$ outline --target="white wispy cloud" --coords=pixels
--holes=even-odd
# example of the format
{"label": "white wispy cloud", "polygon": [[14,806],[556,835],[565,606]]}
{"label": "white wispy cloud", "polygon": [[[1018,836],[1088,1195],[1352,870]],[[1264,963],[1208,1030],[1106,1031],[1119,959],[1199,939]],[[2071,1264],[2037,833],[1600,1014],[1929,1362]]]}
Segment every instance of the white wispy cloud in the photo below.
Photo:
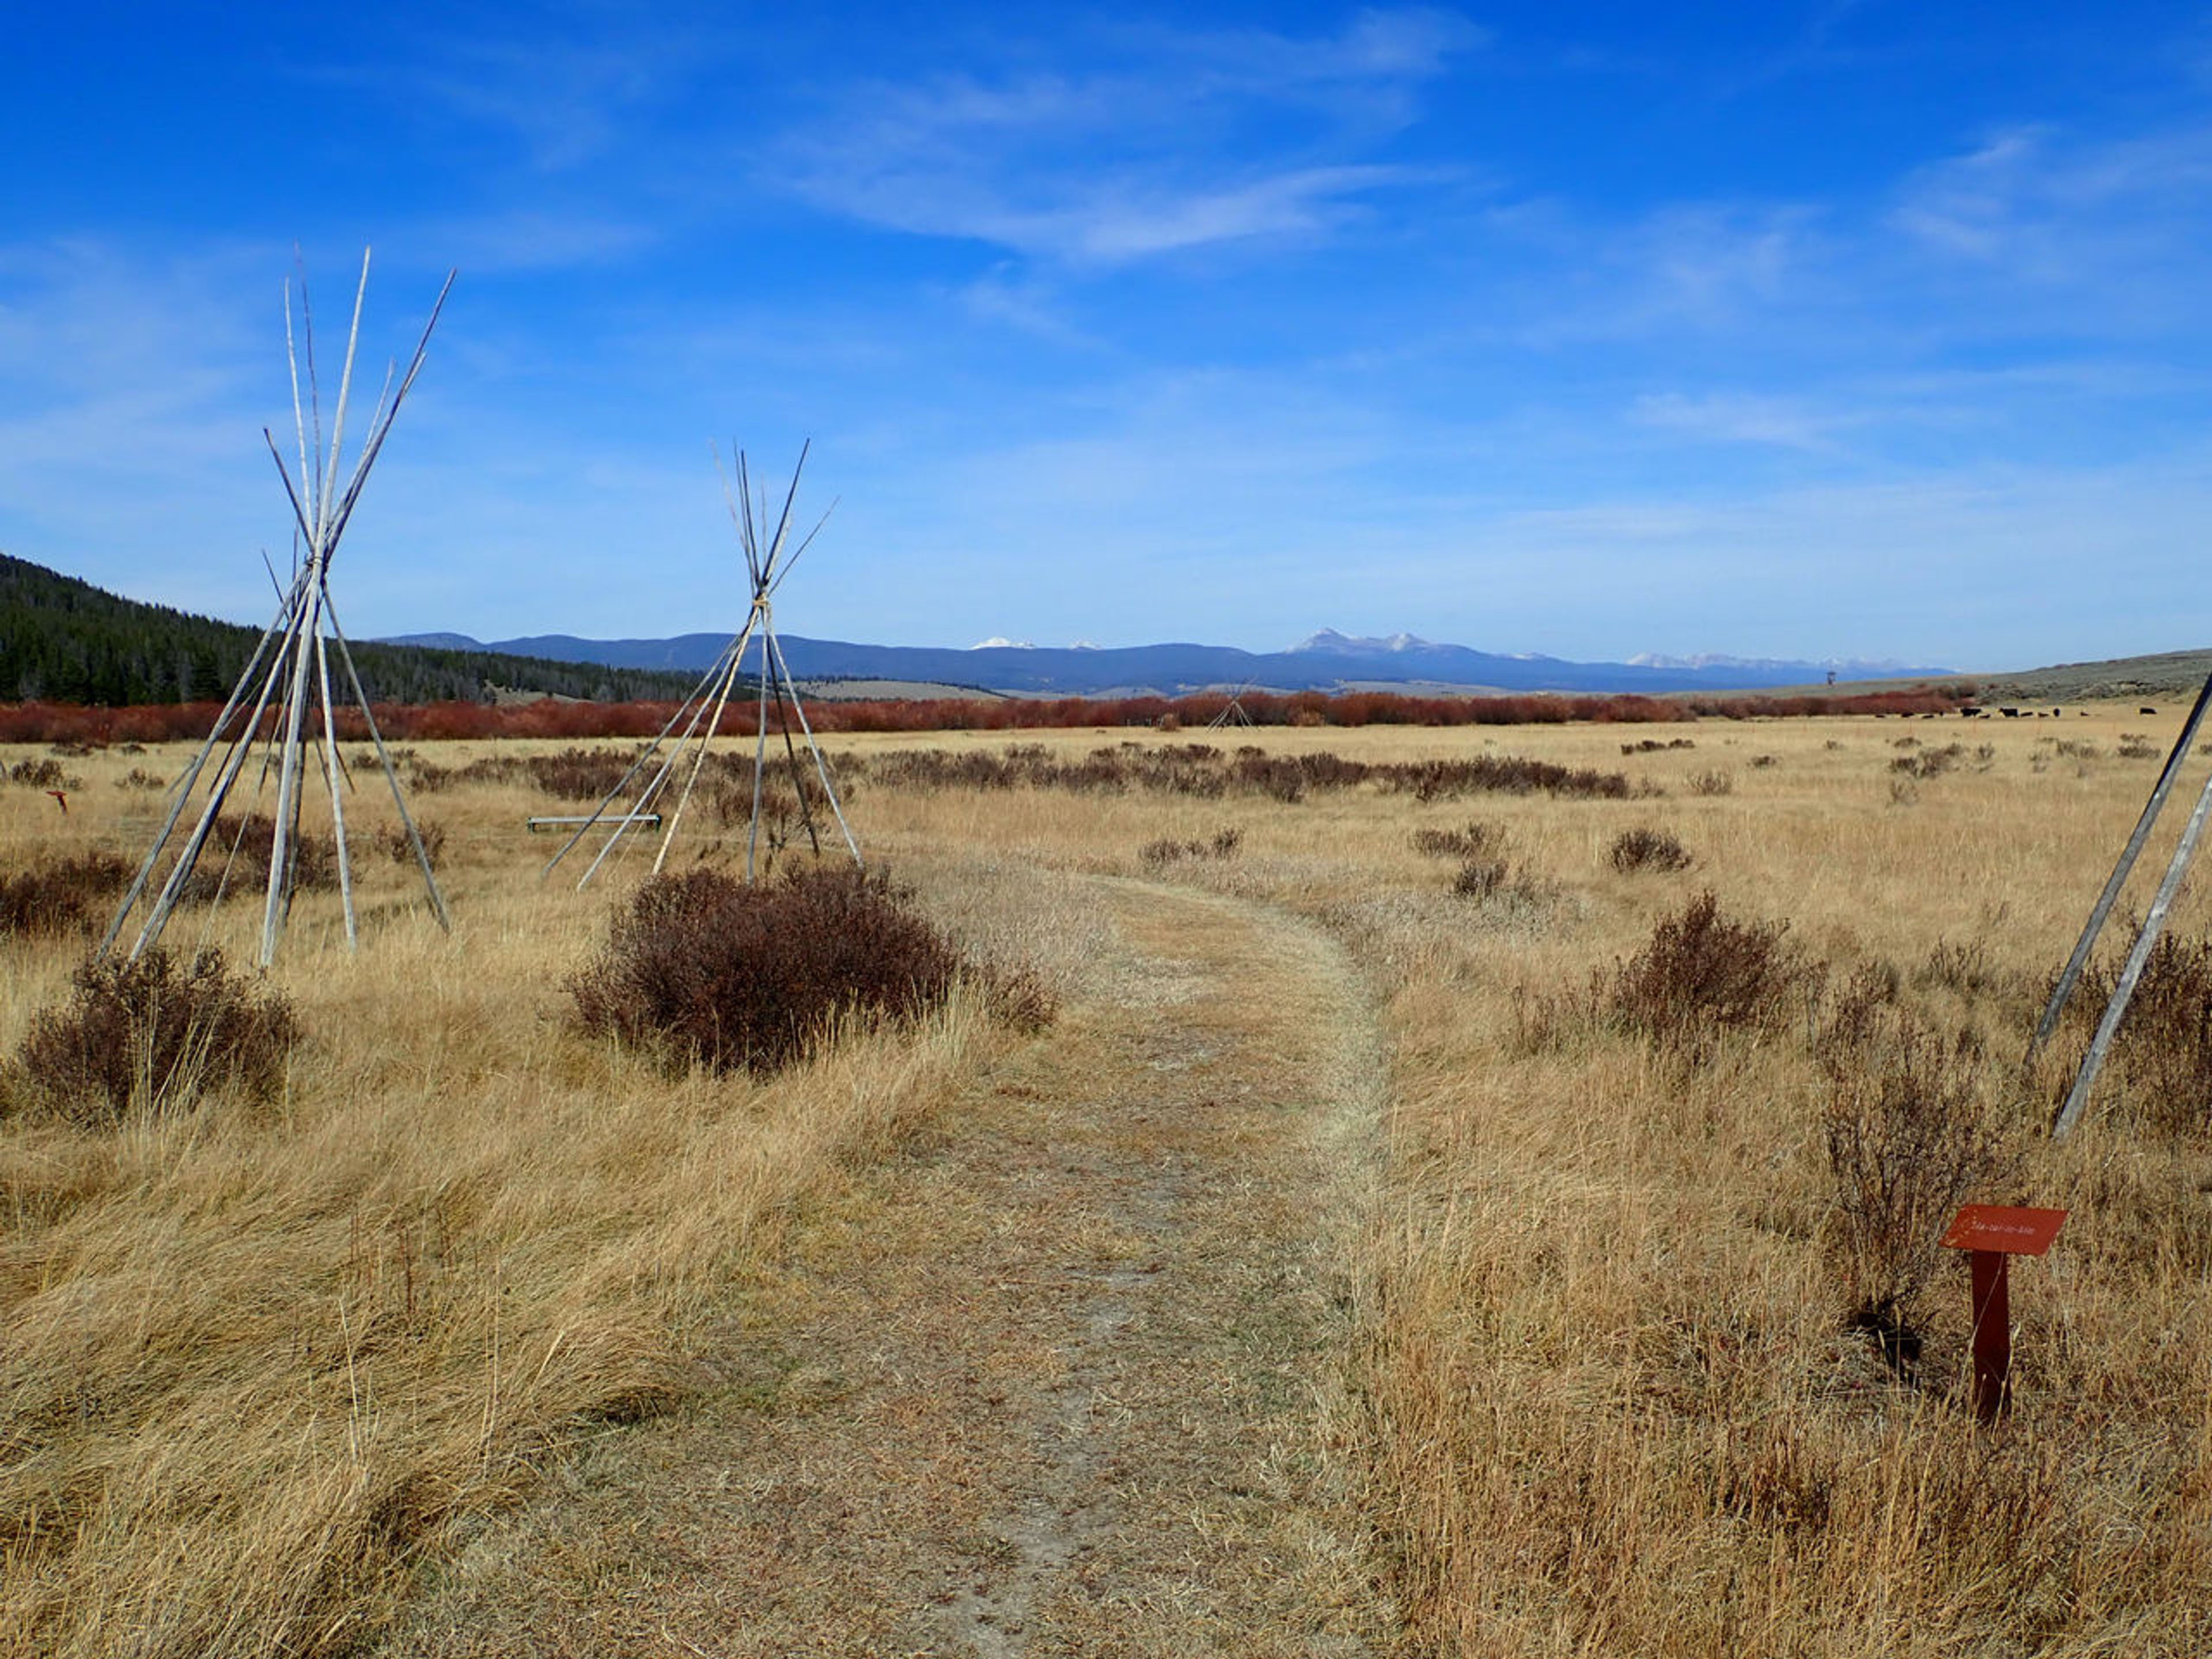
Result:
{"label": "white wispy cloud", "polygon": [[1405,119],[1413,94],[1483,36],[1453,14],[1417,10],[1364,13],[1340,34],[1309,40],[1258,31],[1173,33],[1158,29],[1126,31],[1121,40],[1141,60],[1077,71],[1030,70],[994,78],[971,73],[848,88],[830,110],[776,143],[763,174],[826,210],[896,231],[990,242],[1023,255],[1082,265],[1115,265],[1214,244],[1327,235],[1357,216],[1381,191],[1430,181],[1436,173],[1376,161],[1361,153],[1376,128]]}
{"label": "white wispy cloud", "polygon": [[1110,265],[1220,243],[1320,236],[1367,210],[1374,194],[1388,186],[1415,183],[1423,176],[1413,170],[1381,167],[1331,167],[1300,169],[1208,185],[1178,185],[1132,170],[1115,176],[1078,182],[1062,179],[1035,191],[999,190],[975,179],[923,179],[901,173],[853,182],[842,193],[846,209],[890,229],[984,241],[1026,254],[1079,264]]}
{"label": "white wispy cloud", "polygon": [[411,220],[397,228],[399,240],[410,247],[438,250],[441,258],[474,275],[499,275],[562,270],[623,262],[656,245],[664,233],[632,215],[549,208],[513,208],[486,213]]}
{"label": "white wispy cloud", "polygon": [[2070,315],[2072,326],[2132,331],[2149,321],[2163,327],[2201,306],[2203,269],[2212,247],[2212,127],[2193,121],[2116,137],[2087,137],[2048,125],[2020,125],[1994,134],[1967,151],[1929,163],[1901,182],[1891,220],[1911,247],[1959,267],[1992,295],[2102,296],[2096,310]]}
{"label": "white wispy cloud", "polygon": [[1852,417],[1816,409],[1802,399],[1777,395],[1721,392],[1689,393],[1668,392],[1639,395],[1632,408],[1632,418],[1643,424],[1694,436],[1730,442],[1771,446],[1815,453],[1834,453],[1838,449],[1837,434],[1839,428],[1851,423]]}
{"label": "white wispy cloud", "polygon": [[530,167],[550,173],[574,169],[624,146],[676,96],[729,54],[729,42],[714,33],[655,19],[623,17],[618,28],[581,15],[542,20],[533,27],[499,32],[470,28],[463,22],[402,34],[386,55],[303,68],[305,76],[380,90],[416,117],[434,112],[459,127],[503,135]]}

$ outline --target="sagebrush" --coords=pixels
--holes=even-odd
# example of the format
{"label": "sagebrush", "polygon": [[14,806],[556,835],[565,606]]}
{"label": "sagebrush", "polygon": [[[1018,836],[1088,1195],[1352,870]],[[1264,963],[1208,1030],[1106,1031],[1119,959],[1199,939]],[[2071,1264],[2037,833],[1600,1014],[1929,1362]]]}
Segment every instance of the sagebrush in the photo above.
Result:
{"label": "sagebrush", "polygon": [[966,966],[947,938],[913,908],[911,893],[879,872],[817,867],[791,870],[781,879],[749,885],[706,867],[651,878],[615,917],[605,949],[568,982],[576,1023],[582,1030],[659,1048],[673,1060],[725,1071],[774,1072],[805,1055],[848,1017],[909,1020],[945,1005],[963,977],[975,980],[1016,1018],[1041,1020],[1050,1012],[1040,989],[1021,980],[995,980]]}
{"label": "sagebrush", "polygon": [[282,1087],[289,1058],[301,1032],[289,1000],[232,972],[219,949],[202,950],[183,966],[167,951],[156,947],[132,963],[115,958],[87,961],[75,971],[69,1002],[39,1014],[15,1059],[13,1096],[86,1127],[114,1124],[132,1110],[186,1105],[207,1088],[229,1085],[264,1098]]}

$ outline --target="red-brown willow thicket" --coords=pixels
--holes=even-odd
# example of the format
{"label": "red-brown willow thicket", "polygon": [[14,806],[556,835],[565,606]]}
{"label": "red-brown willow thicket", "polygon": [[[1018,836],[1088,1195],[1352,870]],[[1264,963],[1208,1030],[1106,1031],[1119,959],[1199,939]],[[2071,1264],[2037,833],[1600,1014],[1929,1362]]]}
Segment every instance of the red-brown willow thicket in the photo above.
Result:
{"label": "red-brown willow thicket", "polygon": [[[1681,698],[1538,694],[1475,697],[1414,696],[1386,692],[1244,694],[1237,701],[1252,724],[1269,726],[1461,726],[1674,722],[1696,720],[1844,714],[1921,715],[1947,713],[1974,696],[1973,688],[1962,683],[1934,690],[1820,696],[1704,696]],[[1140,696],[1114,699],[950,698],[810,702],[807,718],[817,732],[854,732],[1205,726],[1224,713],[1230,700],[1218,693],[1178,697]],[[671,703],[570,702],[550,699],[500,707],[471,702],[377,706],[375,721],[386,738],[414,740],[515,738],[640,738],[659,732],[675,710]],[[60,743],[98,745],[199,739],[206,736],[221,708],[214,702],[109,708],[33,702],[0,705],[0,743]],[[754,735],[757,708],[750,702],[727,707],[717,730],[724,735]],[[340,708],[334,717],[341,739],[365,740],[368,730],[357,708]],[[771,708],[770,730],[782,731],[787,715]]]}

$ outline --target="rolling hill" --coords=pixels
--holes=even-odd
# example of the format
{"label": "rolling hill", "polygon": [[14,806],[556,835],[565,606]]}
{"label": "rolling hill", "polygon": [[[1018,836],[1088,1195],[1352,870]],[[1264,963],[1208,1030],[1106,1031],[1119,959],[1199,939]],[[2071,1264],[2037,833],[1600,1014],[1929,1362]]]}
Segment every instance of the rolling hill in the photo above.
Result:
{"label": "rolling hill", "polygon": [[[45,701],[113,707],[223,699],[243,672],[260,630],[130,599],[27,561],[0,554],[0,702]],[[688,676],[571,660],[538,659],[492,650],[469,642],[428,646],[355,641],[353,654],[373,699],[411,703],[483,699],[492,687],[598,702],[681,696],[690,683]]]}

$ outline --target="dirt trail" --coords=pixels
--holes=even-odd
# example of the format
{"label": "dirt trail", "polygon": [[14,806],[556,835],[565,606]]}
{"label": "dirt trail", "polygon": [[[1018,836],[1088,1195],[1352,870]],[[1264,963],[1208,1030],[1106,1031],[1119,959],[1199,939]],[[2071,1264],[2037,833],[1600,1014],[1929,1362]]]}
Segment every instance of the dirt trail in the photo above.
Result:
{"label": "dirt trail", "polygon": [[1379,1065],[1363,994],[1338,948],[1297,921],[1184,888],[1102,882],[1118,942],[1049,1034],[998,1071],[920,1147],[859,1176],[793,1227],[784,1275],[746,1297],[708,1356],[716,1375],[684,1412],[616,1437],[567,1471],[564,1488],[483,1531],[385,1650],[410,1656],[574,1655],[1354,1655],[1385,1651],[1394,1622],[1373,1583],[1333,1443],[1348,1327],[1347,1244],[1366,1194]]}

